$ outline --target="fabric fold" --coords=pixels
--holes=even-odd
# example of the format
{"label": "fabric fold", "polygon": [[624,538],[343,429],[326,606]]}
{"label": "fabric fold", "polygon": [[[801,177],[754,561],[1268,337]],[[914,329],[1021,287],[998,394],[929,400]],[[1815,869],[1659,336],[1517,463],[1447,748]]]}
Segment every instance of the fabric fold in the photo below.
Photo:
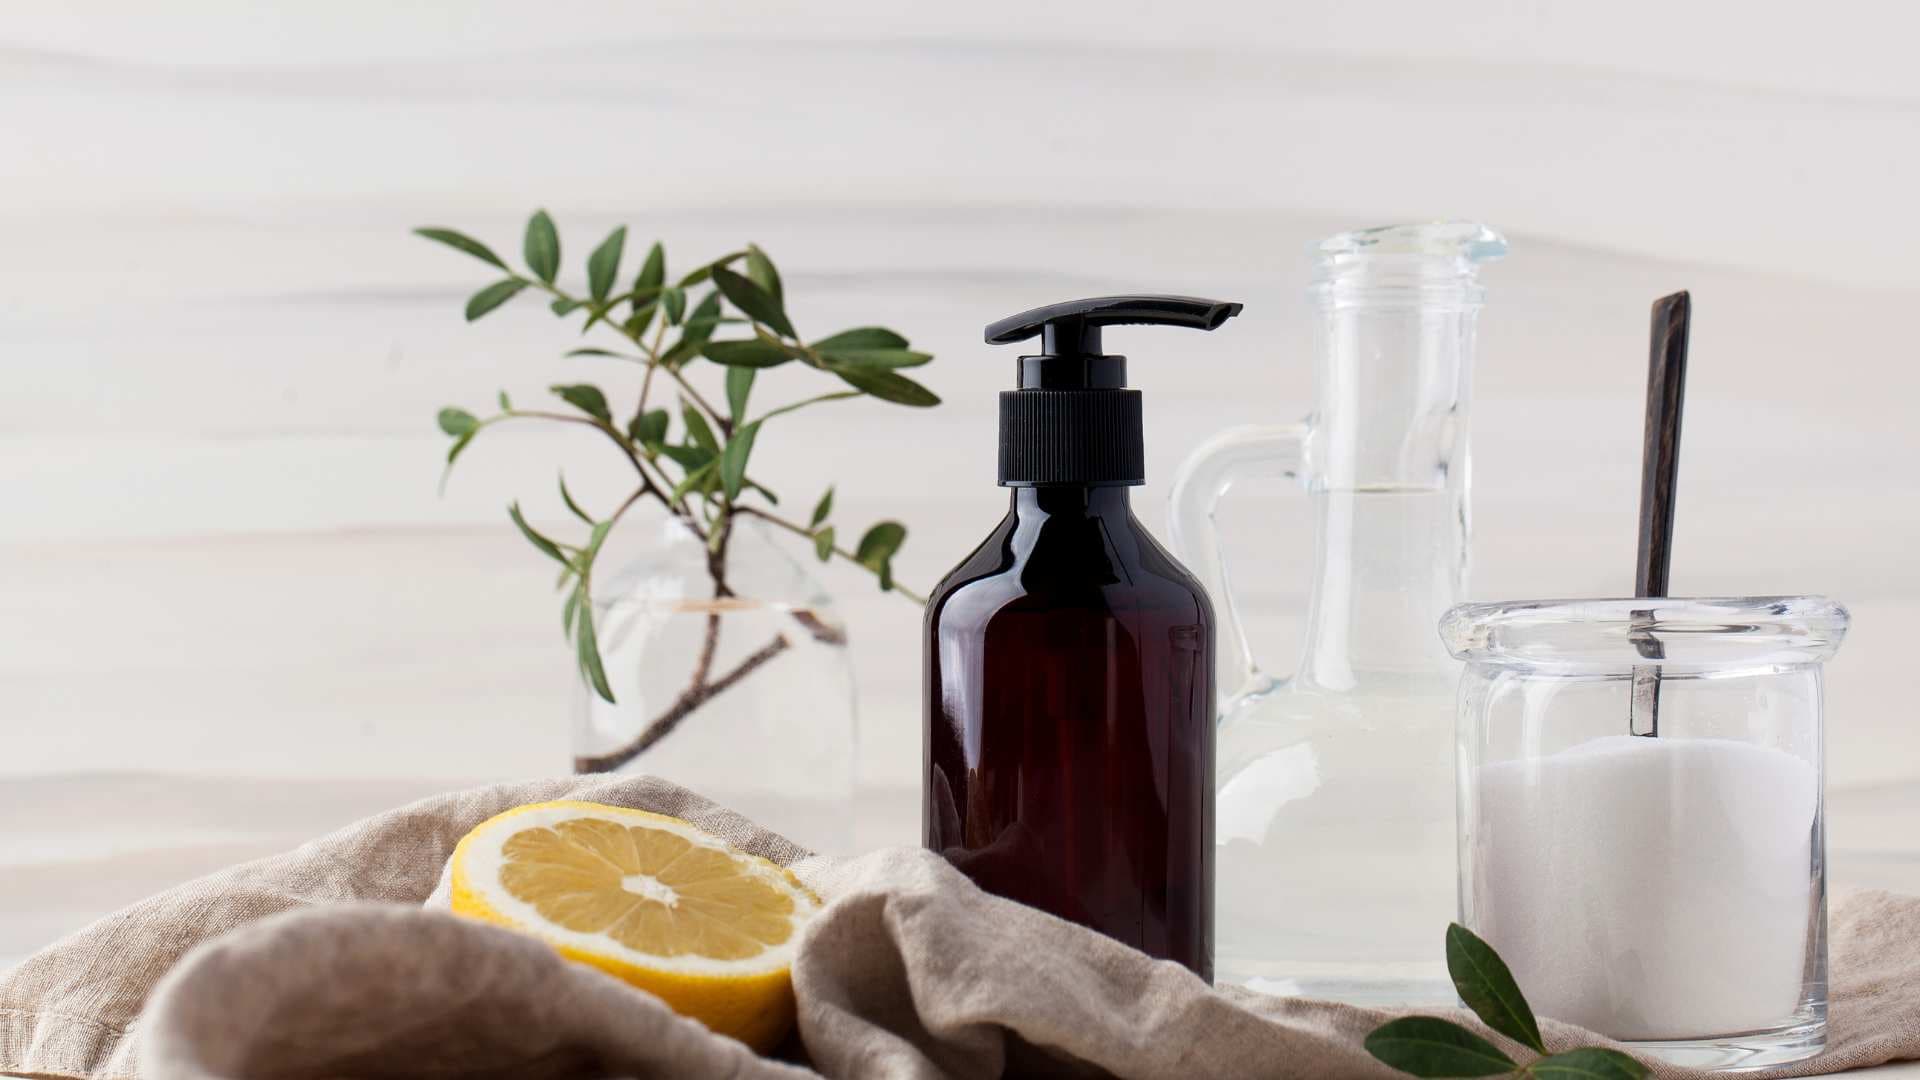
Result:
{"label": "fabric fold", "polygon": [[677,1016],[656,998],[584,965],[572,963],[531,937],[417,908],[358,904],[283,913],[225,934],[196,950],[156,988],[145,1034],[152,1075],[167,1080],[234,1080],[305,1076],[345,1076],[380,1080],[427,1076],[501,1080],[560,1080],[584,1076],[711,1077],[765,1080],[816,1076],[812,1071],[763,1059],[738,1042],[713,1036],[700,1023]]}
{"label": "fabric fold", "polygon": [[493,785],[434,796],[357,822],[279,855],[249,862],[179,885],[96,921],[0,975],[0,1071],[102,1080],[158,1075],[143,1065],[140,1013],[154,987],[191,948],[222,933],[286,911],[361,901],[419,904],[430,895],[456,842],[472,827],[499,812],[523,803],[572,798],[639,807],[688,819],[744,849],[807,873],[807,850],[681,787],[654,777],[565,777]]}
{"label": "fabric fold", "polygon": [[[1365,1034],[1395,1013],[1208,987],[1180,966],[1154,960],[1079,926],[981,892],[933,852],[896,848],[849,860],[821,860],[769,830],[670,783],[650,777],[572,777],[495,786],[435,797],[366,820],[293,850],[181,885],[97,922],[0,976],[0,1071],[101,1080],[270,1080],[321,1075],[381,1077],[694,1077],[973,1078],[1006,1075],[1173,1077],[1393,1077],[1361,1047]],[[669,1011],[653,996],[557,955],[533,939],[438,912],[435,889],[456,840],[481,821],[511,806],[560,798],[604,802],[679,816],[797,872],[828,904],[803,932],[794,969],[800,1029],[783,1062],[766,1059]],[[1920,899],[1864,891],[1836,897],[1831,920],[1832,988],[1829,1052],[1819,1058],[1748,1077],[1798,1077],[1920,1055]],[[1541,1027],[1555,1050],[1605,1040],[1548,1020]],[[1455,1012],[1521,1061],[1526,1052]],[[1706,1075],[1662,1066],[1665,1078]]]}

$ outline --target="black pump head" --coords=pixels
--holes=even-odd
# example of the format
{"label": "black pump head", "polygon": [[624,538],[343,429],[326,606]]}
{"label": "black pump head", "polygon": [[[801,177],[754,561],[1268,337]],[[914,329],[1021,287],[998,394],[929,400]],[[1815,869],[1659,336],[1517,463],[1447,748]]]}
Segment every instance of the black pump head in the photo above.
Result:
{"label": "black pump head", "polygon": [[988,344],[1010,344],[1040,335],[1042,354],[1019,357],[1018,390],[1000,394],[1000,484],[1005,487],[1051,484],[1095,486],[1136,485],[1145,482],[1140,393],[1126,388],[1125,356],[1102,354],[1101,328],[1110,325],[1153,324],[1212,330],[1242,310],[1242,304],[1179,296],[1139,295],[1093,298],[1039,307],[991,324],[984,334]]}
{"label": "black pump head", "polygon": [[1211,331],[1242,310],[1242,304],[1170,295],[1123,295],[1063,302],[1036,308],[995,322],[985,329],[987,344],[1010,344],[1041,336],[1041,355],[1021,357],[1018,385],[1023,389],[1109,389],[1125,387],[1125,357],[1103,355],[1101,327],[1112,325],[1168,325]]}

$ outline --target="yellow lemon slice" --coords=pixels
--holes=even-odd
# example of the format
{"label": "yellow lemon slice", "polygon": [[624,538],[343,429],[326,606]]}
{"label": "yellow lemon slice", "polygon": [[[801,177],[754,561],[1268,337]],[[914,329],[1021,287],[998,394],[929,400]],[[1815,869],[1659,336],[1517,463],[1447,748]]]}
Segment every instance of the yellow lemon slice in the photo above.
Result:
{"label": "yellow lemon slice", "polygon": [[783,867],[742,852],[679,818],[584,802],[560,801],[519,806],[481,823],[460,841],[452,857],[451,902],[454,913],[536,935],[569,958],[592,965],[662,998],[675,1010],[763,1052],[778,1043],[792,1025],[795,1007],[789,974],[800,926],[819,909],[819,901]]}

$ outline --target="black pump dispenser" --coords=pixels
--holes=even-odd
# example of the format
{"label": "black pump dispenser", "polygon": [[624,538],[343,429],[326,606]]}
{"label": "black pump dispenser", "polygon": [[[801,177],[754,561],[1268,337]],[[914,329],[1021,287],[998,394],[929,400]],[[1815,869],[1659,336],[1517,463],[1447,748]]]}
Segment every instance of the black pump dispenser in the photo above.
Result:
{"label": "black pump dispenser", "polygon": [[987,344],[1009,344],[1041,336],[1042,353],[1019,357],[1018,390],[1000,393],[999,484],[1012,487],[1051,485],[1128,486],[1145,483],[1140,391],[1126,389],[1126,357],[1102,353],[1102,328],[1111,325],[1153,324],[1212,330],[1242,310],[1242,304],[1179,296],[1137,295],[1083,299],[1036,308],[991,324],[984,333]]}
{"label": "black pump dispenser", "polygon": [[1125,358],[1102,350],[1103,329],[1116,324],[1158,324],[1212,330],[1241,310],[1241,304],[1149,294],[1078,300],[1028,311],[987,328],[992,345],[1041,337],[1040,353],[1019,358],[1019,389],[1000,394],[1000,484],[1011,488],[1006,517],[930,593],[924,625],[923,841],[985,890],[1092,928],[1151,956],[1183,964],[1204,980],[1212,981],[1216,701],[1213,611],[1203,586],[1158,543],[1131,510],[1129,486],[1144,482],[1141,393],[1126,387]]}

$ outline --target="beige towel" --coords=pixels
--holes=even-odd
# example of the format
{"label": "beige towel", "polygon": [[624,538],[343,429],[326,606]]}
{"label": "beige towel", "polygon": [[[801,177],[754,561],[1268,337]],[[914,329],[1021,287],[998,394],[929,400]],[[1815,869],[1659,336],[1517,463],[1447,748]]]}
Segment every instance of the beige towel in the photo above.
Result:
{"label": "beige towel", "polygon": [[[294,850],[179,887],[92,925],[0,978],[0,1071],[93,1078],[139,1076],[167,1080],[362,1076],[529,1077],[962,1077],[1111,1073],[1131,1077],[1388,1077],[1359,1044],[1388,1014],[1325,1003],[1213,991],[1179,967],[1152,961],[1101,936],[977,891],[934,855],[900,848],[837,864],[811,857],[784,839],[674,786],[654,779],[573,778],[500,786],[430,799],[369,820]],[[670,1013],[655,999],[509,932],[460,921],[426,907],[454,841],[475,823],[513,804],[566,797],[629,805],[687,817],[747,849],[792,866],[831,902],[804,934],[795,971],[800,1030],[783,1063],[765,1060]],[[1802,1075],[1920,1055],[1920,900],[1860,892],[1836,902],[1832,920],[1834,985],[1830,1050],[1822,1059],[1764,1075]],[[1553,1047],[1600,1041],[1565,1025],[1544,1024]]]}

